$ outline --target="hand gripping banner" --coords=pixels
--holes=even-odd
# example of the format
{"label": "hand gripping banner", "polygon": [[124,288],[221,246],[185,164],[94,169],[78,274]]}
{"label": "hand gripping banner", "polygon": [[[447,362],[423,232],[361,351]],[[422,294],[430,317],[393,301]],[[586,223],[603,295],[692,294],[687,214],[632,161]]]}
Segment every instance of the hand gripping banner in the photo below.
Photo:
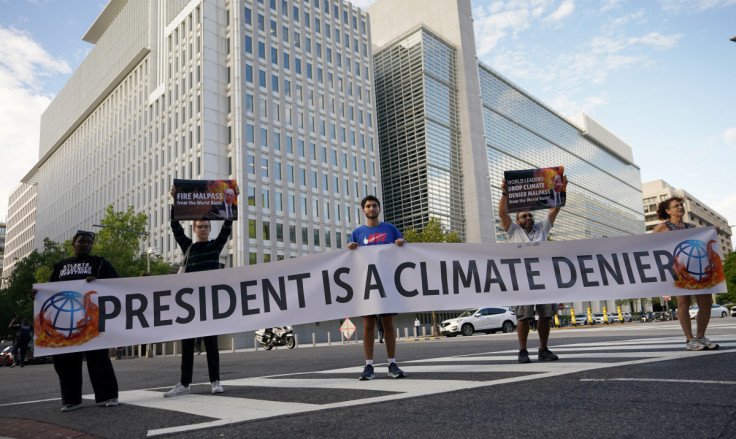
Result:
{"label": "hand gripping banner", "polygon": [[702,228],[655,234],[560,242],[466,244],[418,244],[365,246],[263,264],[212,271],[160,276],[37,284],[34,312],[36,354],[44,355],[241,332],[286,324],[292,325],[374,314],[450,310],[478,307],[720,293],[727,291],[719,246],[714,228]]}

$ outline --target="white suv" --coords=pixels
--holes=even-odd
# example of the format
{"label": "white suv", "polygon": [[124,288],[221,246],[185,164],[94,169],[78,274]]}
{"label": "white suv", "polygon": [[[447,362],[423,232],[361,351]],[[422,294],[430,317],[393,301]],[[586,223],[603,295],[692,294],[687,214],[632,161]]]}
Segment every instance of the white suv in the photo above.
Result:
{"label": "white suv", "polygon": [[463,313],[456,318],[445,320],[440,324],[440,334],[451,337],[461,334],[464,336],[469,336],[476,332],[494,333],[500,330],[507,333],[513,331],[517,324],[516,314],[510,308],[500,307],[492,307],[469,310]]}

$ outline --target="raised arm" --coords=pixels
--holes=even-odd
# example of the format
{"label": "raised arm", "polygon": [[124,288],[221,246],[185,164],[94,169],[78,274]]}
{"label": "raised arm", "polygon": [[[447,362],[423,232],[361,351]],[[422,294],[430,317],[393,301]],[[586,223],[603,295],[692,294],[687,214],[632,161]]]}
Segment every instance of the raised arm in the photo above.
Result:
{"label": "raised arm", "polygon": [[504,231],[508,231],[512,223],[512,219],[508,214],[508,197],[507,184],[505,179],[503,179],[501,185],[502,196],[499,202],[499,214]]}

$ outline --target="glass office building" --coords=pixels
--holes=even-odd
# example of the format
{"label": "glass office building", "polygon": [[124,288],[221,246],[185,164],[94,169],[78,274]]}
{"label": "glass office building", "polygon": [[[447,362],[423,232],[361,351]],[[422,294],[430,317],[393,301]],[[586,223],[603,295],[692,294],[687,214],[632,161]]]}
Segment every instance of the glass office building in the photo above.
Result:
{"label": "glass office building", "polygon": [[[482,63],[479,67],[480,72],[486,144],[491,190],[495,206],[501,196],[499,187],[504,171],[559,166],[564,166],[568,181],[566,206],[561,210],[551,234],[551,240],[567,240],[618,236],[644,233],[644,217],[642,207],[640,169],[628,158],[625,144],[619,148],[603,145],[570,121],[534,98]],[[498,241],[504,241],[506,237],[497,216],[496,227]]]}
{"label": "glass office building", "polygon": [[384,213],[386,221],[393,223],[401,230],[413,228],[421,229],[431,216],[440,219],[446,228],[464,235],[462,168],[460,160],[455,50],[453,46],[425,29],[420,29],[386,46],[374,55],[376,103],[380,149]]}

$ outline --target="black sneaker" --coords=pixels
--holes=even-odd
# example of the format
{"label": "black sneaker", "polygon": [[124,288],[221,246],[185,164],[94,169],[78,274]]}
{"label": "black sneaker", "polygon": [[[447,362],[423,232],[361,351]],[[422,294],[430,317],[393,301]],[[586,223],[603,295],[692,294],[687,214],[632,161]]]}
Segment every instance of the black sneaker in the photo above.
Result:
{"label": "black sneaker", "polygon": [[363,381],[372,380],[374,377],[374,369],[372,365],[365,365],[364,370],[361,374],[359,378],[359,380]]}
{"label": "black sneaker", "polygon": [[528,352],[526,349],[520,349],[518,355],[518,362],[521,363],[531,363],[531,361],[529,357]]}
{"label": "black sneaker", "polygon": [[539,349],[538,358],[539,361],[554,361],[558,360],[558,356],[550,351],[547,347],[543,349]]}

